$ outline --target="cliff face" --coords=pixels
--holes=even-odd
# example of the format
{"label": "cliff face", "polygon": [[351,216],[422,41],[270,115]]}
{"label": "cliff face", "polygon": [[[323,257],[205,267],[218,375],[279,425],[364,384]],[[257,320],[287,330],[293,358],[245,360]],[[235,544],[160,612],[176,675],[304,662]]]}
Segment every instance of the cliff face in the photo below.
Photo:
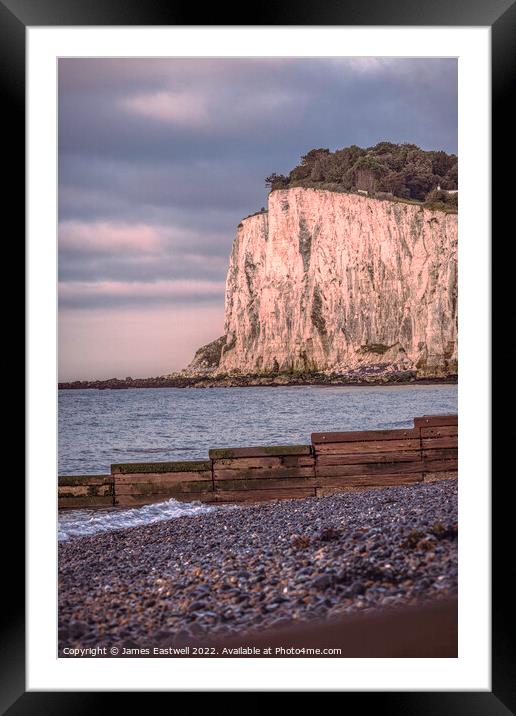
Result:
{"label": "cliff face", "polygon": [[343,372],[366,367],[388,366],[394,369],[416,369],[420,375],[438,375],[456,370],[457,356],[457,215],[424,209],[419,206],[372,199],[357,195],[298,188],[275,191],[270,194],[268,212],[249,217],[239,225],[230,260],[225,297],[225,337],[220,339],[221,349],[217,372],[239,371],[245,373],[291,370],[335,370]]}

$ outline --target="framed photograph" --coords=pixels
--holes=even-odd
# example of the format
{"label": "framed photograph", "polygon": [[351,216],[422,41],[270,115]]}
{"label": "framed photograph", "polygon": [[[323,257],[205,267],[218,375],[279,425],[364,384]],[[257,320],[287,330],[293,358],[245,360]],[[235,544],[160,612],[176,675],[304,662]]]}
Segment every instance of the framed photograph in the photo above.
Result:
{"label": "framed photograph", "polygon": [[516,10],[510,0],[463,8],[459,2],[404,6],[394,3],[265,7],[254,18],[207,11],[201,26],[188,11],[112,1],[97,4],[0,0],[2,75],[14,155],[8,202],[27,218],[27,474],[24,535],[8,555],[10,608],[3,632],[1,705],[7,714],[92,710],[103,691],[345,691],[395,712],[501,714],[514,708],[506,588],[493,591],[491,573],[507,574],[507,518],[491,486],[491,228],[509,204],[507,183],[491,191],[491,172],[506,160]]}

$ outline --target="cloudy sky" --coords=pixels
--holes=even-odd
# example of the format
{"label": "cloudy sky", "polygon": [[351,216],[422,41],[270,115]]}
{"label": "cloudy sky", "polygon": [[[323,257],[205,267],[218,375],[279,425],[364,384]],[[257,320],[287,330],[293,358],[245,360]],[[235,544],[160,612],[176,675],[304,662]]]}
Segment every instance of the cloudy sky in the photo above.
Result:
{"label": "cloudy sky", "polygon": [[199,346],[222,335],[225,273],[236,226],[241,218],[267,204],[264,178],[274,171],[286,174],[308,150],[317,147],[371,146],[381,140],[416,143],[423,148],[457,152],[457,65],[454,59],[64,59],[59,64],[59,380],[158,375],[185,367]]}

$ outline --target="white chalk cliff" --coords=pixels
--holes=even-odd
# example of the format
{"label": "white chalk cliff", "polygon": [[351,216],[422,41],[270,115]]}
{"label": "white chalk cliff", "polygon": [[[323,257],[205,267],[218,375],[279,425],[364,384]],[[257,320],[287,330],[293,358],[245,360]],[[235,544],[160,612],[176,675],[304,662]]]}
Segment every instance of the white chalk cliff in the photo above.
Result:
{"label": "white chalk cliff", "polygon": [[358,195],[300,188],[273,191],[269,196],[268,211],[247,218],[239,225],[230,258],[225,297],[225,336],[199,350],[190,368],[225,373],[235,370],[243,374],[297,370],[335,371],[339,372],[384,365],[398,370],[411,369],[422,375],[440,375],[457,371],[457,215],[400,202],[373,199]]}

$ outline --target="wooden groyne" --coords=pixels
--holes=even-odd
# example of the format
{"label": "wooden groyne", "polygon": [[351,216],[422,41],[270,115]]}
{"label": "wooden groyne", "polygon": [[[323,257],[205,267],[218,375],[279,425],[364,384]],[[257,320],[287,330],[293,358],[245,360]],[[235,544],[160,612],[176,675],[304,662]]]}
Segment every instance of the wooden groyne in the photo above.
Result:
{"label": "wooden groyne", "polygon": [[258,502],[268,500],[323,496],[342,491],[359,491],[374,488],[456,478],[458,454],[458,415],[433,415],[415,418],[413,429],[312,433],[311,444],[299,445],[211,449],[208,460],[165,462],[112,464],[110,475],[60,476],[58,480],[58,508],[105,507],[134,507],[170,499],[216,503]]}

